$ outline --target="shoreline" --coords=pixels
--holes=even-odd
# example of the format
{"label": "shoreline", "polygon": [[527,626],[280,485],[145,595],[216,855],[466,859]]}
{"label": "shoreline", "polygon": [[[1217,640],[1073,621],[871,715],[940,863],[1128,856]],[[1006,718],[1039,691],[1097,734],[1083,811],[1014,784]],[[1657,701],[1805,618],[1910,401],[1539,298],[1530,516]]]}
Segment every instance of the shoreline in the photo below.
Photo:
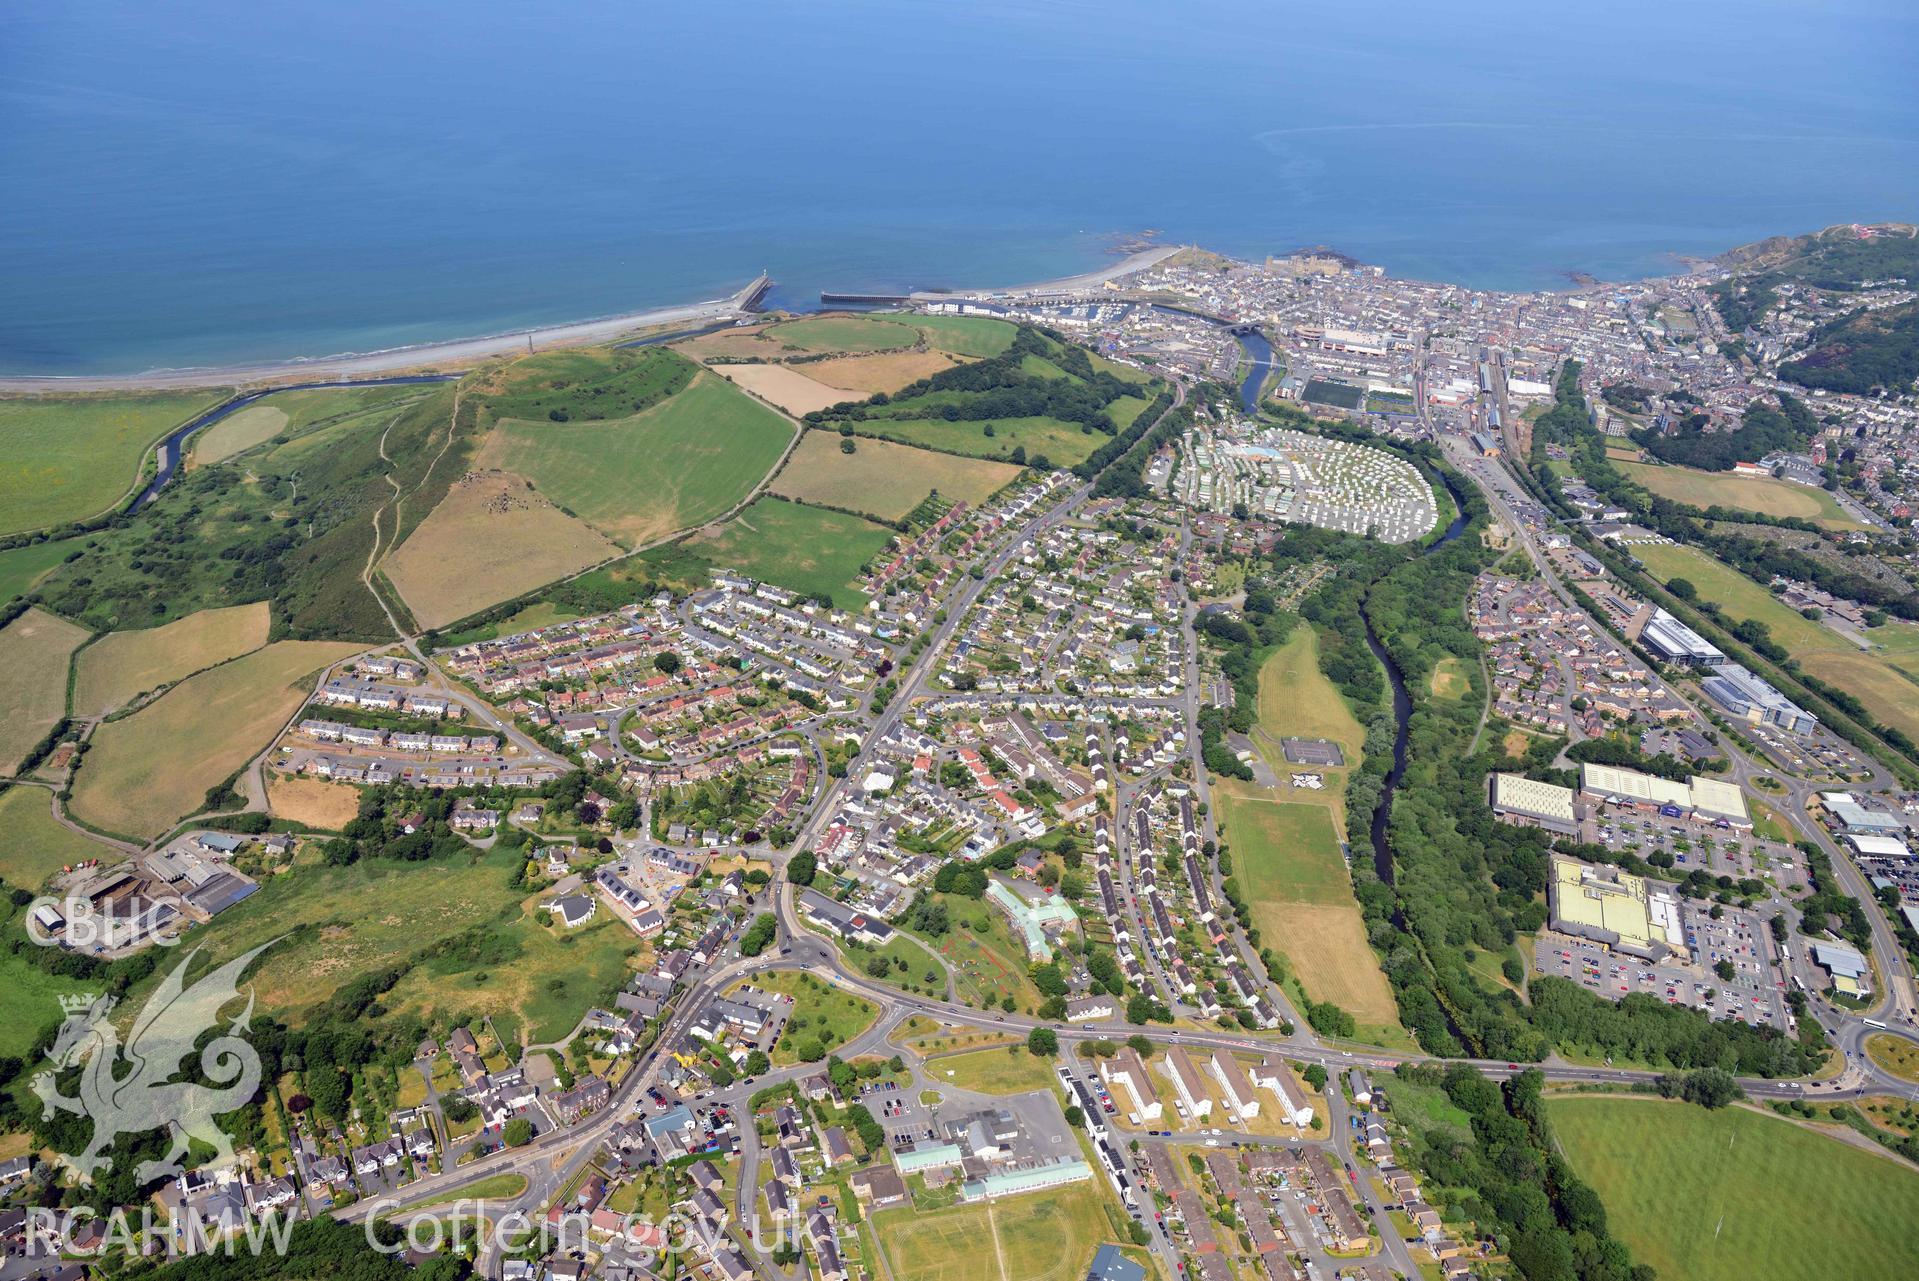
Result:
{"label": "shoreline", "polygon": [[984,298],[1015,296],[1040,292],[1055,292],[1097,287],[1117,278],[1146,270],[1176,255],[1190,246],[1161,246],[1131,254],[1102,268],[1070,276],[1025,284],[1003,286],[911,291],[907,296],[912,302],[930,302],[969,297]]}
{"label": "shoreline", "polygon": [[[751,314],[746,305],[771,281],[762,275],[730,297],[501,333],[456,338],[378,350],[229,365],[168,368],[113,374],[42,375],[28,374],[0,375],[0,394],[174,389],[221,386],[250,390],[284,381],[371,379],[413,373],[461,372],[487,359],[524,351],[529,343],[540,348],[589,345],[608,342],[654,328],[727,321]],[[1138,252],[1093,271],[1023,285],[913,292],[913,302],[962,297],[1003,297],[1035,292],[1089,288],[1144,270],[1180,252],[1183,247],[1169,246]]]}
{"label": "shoreline", "polygon": [[[0,396],[69,392],[103,392],[178,389],[226,386],[238,391],[255,390],[286,382],[371,380],[411,374],[464,372],[486,360],[539,348],[595,345],[633,337],[651,329],[732,322],[753,314],[749,308],[773,282],[764,273],[730,297],[511,331],[425,342],[377,350],[234,364],[162,368],[112,374],[0,374]],[[1161,245],[1127,255],[1100,268],[1067,276],[1021,284],[917,290],[904,295],[910,305],[968,298],[1006,300],[1038,294],[1093,290],[1123,277],[1143,272],[1195,246]],[[1572,284],[1567,292],[1604,286]]]}
{"label": "shoreline", "polygon": [[732,297],[523,330],[445,340],[378,350],[224,366],[202,366],[95,375],[0,375],[0,393],[137,390],[221,386],[256,388],[287,380],[351,380],[420,372],[460,372],[484,360],[534,347],[577,346],[609,341],[646,329],[692,322],[712,322],[745,314],[743,300],[761,285],[757,280]]}

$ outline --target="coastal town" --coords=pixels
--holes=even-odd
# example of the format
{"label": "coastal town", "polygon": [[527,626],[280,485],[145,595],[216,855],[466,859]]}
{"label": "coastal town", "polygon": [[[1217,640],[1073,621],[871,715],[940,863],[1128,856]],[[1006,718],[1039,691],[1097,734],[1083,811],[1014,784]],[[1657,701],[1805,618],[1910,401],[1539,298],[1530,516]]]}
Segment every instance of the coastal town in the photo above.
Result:
{"label": "coastal town", "polygon": [[[1372,1281],[1513,1276],[1516,1234],[1439,1143],[1470,1144],[1478,1108],[1549,1092],[1679,1092],[1706,1070],[1781,1115],[1919,1094],[1883,1047],[1919,1043],[1912,964],[1919,947],[1919,776],[1897,751],[1901,710],[1844,684],[1868,660],[1898,669],[1917,626],[1891,601],[1919,566],[1903,492],[1919,471],[1914,397],[1806,389],[1780,373],[1837,315],[1910,303],[1903,280],[1846,291],[1785,282],[1764,314],[1728,323],[1729,269],[1523,295],[1409,281],[1319,250],[1248,263],[1183,249],[1078,286],[916,297],[844,324],[962,321],[1026,347],[994,360],[1129,403],[1102,466],[1007,463],[978,494],[934,489],[873,526],[844,584],[708,550],[569,595],[512,594],[381,643],[330,650],[225,789],[166,832],[49,869],[25,926],[103,976],[179,943],[271,947],[259,907],[321,869],[378,879],[354,912],[391,917],[409,966],[300,975],[301,1009],[339,1029],[402,1011],[405,1031],[359,1057],[313,1038],[275,1060],[260,1119],[237,1148],[168,1178],[149,1197],[162,1220],[130,1254],[194,1253],[275,1219],[413,1229],[459,1206],[520,1223],[453,1246],[481,1275],[507,1280],[1056,1278],[1060,1281]],[[1474,841],[1519,852],[1496,876],[1512,931],[1456,930],[1456,969],[1507,1016],[1544,992],[1589,1018],[1708,1029],[1730,1048],[1712,1063],[1578,1033],[1502,1041],[1465,1023],[1428,1027],[1402,935],[1413,865],[1392,807],[1439,808],[1441,781],[1405,761],[1439,720],[1468,779],[1451,820]],[[1710,574],[1738,574],[1683,538],[1692,515],[1739,505],[1700,477],[1745,481],[1788,507],[1745,533],[1853,578],[1772,576],[1745,586],[1846,661],[1822,668]],[[96,1237],[45,1214],[68,1184],[63,1155],[35,1142],[1,1165],[4,1280],[83,1277]],[[1749,431],[1755,402],[1803,396],[1817,430],[1721,473],[1660,459],[1660,441]],[[767,357],[758,313],[705,342],[700,385],[792,391],[819,358]],[[893,443],[894,398],[793,410],[794,432],[851,461]],[[462,868],[506,883],[488,924],[424,933],[464,880],[401,903],[401,876]],[[48,789],[98,769],[83,741],[166,696],[66,729]],[[1451,599],[1427,603],[1391,575],[1434,563],[1466,535]],[[1374,624],[1375,611],[1432,607],[1448,631],[1425,642]],[[287,946],[351,934],[349,911],[321,907]],[[1004,1258],[984,1270],[939,1261],[991,1238]],[[326,821],[289,817],[288,795],[340,806]],[[916,338],[928,369],[968,368]],[[1834,589],[1902,582],[1869,600]]]}

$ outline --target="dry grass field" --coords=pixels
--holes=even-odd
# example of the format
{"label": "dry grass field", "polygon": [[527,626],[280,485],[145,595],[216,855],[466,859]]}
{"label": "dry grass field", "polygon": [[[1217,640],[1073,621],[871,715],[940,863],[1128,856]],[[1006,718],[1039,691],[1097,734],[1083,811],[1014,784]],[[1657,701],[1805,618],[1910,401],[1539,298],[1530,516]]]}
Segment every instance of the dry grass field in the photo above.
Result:
{"label": "dry grass field", "polygon": [[10,887],[36,891],[63,868],[89,859],[115,856],[115,849],[60,824],[53,816],[51,791],[38,786],[16,785],[0,794],[0,877]]}
{"label": "dry grass field", "polygon": [[1749,477],[1669,465],[1623,462],[1615,464],[1632,480],[1661,497],[1700,508],[1719,506],[1778,517],[1798,517],[1835,530],[1865,529],[1864,525],[1849,517],[1826,490],[1769,477]]}
{"label": "dry grass field", "polygon": [[1753,619],[1766,624],[1772,639],[1786,648],[1806,671],[1860,698],[1875,719],[1911,735],[1919,734],[1919,630],[1892,624],[1866,632],[1874,647],[1865,652],[1833,630],[1800,615],[1760,585],[1731,566],[1695,548],[1656,543],[1632,549],[1650,573],[1663,582],[1682,577],[1693,584],[1702,600],[1716,602],[1729,620]]}
{"label": "dry grass field", "polygon": [[274,816],[320,830],[337,831],[358,816],[359,791],[349,785],[269,772],[266,781],[269,812]]}
{"label": "dry grass field", "polygon": [[77,665],[73,708],[78,715],[99,716],[128,704],[139,695],[265,645],[271,625],[271,608],[265,601],[252,604],[202,611],[154,629],[113,632],[81,652]]}
{"label": "dry grass field", "polygon": [[783,354],[789,354],[784,345],[766,337],[766,324],[752,327],[728,328],[673,344],[673,349],[690,359],[701,362],[718,357],[776,360]]}
{"label": "dry grass field", "polygon": [[863,512],[888,521],[904,517],[936,490],[944,498],[977,504],[1016,478],[1023,469],[1013,464],[948,455],[881,440],[858,439],[854,454],[842,453],[840,436],[828,431],[809,431],[770,488],[772,493],[792,499]]}
{"label": "dry grass field", "polygon": [[922,341],[920,330],[893,317],[855,313],[814,315],[775,324],[765,333],[768,338],[787,347],[797,347],[810,352],[856,353],[913,347]]}
{"label": "dry grass field", "polygon": [[506,471],[470,472],[452,487],[445,498],[381,566],[422,627],[438,627],[614,556],[620,549],[584,522],[568,515],[529,487],[524,478]]}
{"label": "dry grass field", "polygon": [[907,351],[852,357],[841,357],[807,364],[803,367],[808,377],[830,386],[856,392],[893,394],[909,384],[966,362],[943,351]]}
{"label": "dry grass field", "polygon": [[189,446],[188,465],[192,467],[211,465],[271,439],[287,426],[290,418],[284,409],[268,404],[256,403],[238,411],[194,435]]}
{"label": "dry grass field", "polygon": [[34,606],[0,631],[0,773],[10,774],[64,713],[69,658],[89,634],[86,630]]}
{"label": "dry grass field", "polygon": [[360,647],[344,642],[280,641],[188,679],[129,716],[100,725],[78,773],[72,797],[72,813],[101,829],[148,840],[202,807],[206,793],[260,752],[308,696],[318,671]]}
{"label": "dry grass field", "polygon": [[843,390],[820,383],[803,373],[798,368],[772,364],[725,364],[712,367],[714,371],[736,385],[796,417],[847,401],[849,397]]}
{"label": "dry grass field", "polygon": [[1277,801],[1256,785],[1221,779],[1213,790],[1237,877],[1248,898],[1263,944],[1282,952],[1311,999],[1337,1003],[1360,1023],[1362,1036],[1391,1043],[1402,1041],[1396,1002],[1367,938],[1364,921],[1352,887],[1328,806]]}

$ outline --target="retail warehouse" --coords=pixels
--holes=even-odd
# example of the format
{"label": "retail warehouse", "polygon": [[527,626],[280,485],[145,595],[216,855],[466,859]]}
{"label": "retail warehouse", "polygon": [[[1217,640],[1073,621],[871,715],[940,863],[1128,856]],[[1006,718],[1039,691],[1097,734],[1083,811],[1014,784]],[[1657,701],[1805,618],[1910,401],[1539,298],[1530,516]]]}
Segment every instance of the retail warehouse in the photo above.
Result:
{"label": "retail warehouse", "polygon": [[1572,858],[1554,857],[1550,895],[1550,927],[1558,932],[1602,944],[1618,952],[1655,962],[1674,957],[1684,959],[1689,956],[1678,898],[1668,889],[1613,867],[1589,865]]}
{"label": "retail warehouse", "polygon": [[1584,763],[1581,773],[1581,795],[1600,803],[1704,823],[1720,823],[1744,830],[1753,826],[1742,791],[1734,784],[1695,776],[1683,783],[1625,768]]}

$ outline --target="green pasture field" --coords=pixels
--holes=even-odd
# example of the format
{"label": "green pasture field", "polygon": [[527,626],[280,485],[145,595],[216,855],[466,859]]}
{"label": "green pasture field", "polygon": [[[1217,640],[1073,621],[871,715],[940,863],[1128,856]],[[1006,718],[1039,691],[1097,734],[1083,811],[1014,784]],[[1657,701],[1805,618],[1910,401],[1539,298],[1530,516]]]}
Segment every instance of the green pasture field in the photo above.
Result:
{"label": "green pasture field", "polygon": [[859,517],[763,496],[716,530],[701,532],[677,544],[645,553],[638,559],[663,577],[691,586],[709,585],[711,568],[728,568],[809,596],[828,598],[841,608],[863,609],[867,598],[855,586],[863,566],[882,551],[894,531]]}
{"label": "green pasture field", "polygon": [[203,389],[177,392],[23,396],[0,398],[0,535],[39,529],[94,516],[114,506],[135,484],[144,456],[160,438],[224,398],[225,389]]}
{"label": "green pasture field", "polygon": [[915,345],[920,339],[914,328],[896,322],[890,317],[859,315],[829,315],[810,317],[777,323],[765,331],[768,338],[780,343],[801,348],[809,352],[855,354],[897,349]]}
{"label": "green pasture field", "polygon": [[0,774],[10,773],[64,715],[71,653],[88,637],[85,629],[36,607],[30,608],[0,630]]}
{"label": "green pasture field", "polygon": [[94,858],[111,859],[118,856],[113,848],[66,827],[53,818],[51,793],[45,788],[17,784],[0,793],[0,877],[8,887],[36,891],[68,865],[74,865]]}
{"label": "green pasture field", "polygon": [[1635,1261],[1651,1265],[1661,1276],[1698,1281],[1824,1281],[1838,1277],[1892,1277],[1919,1274],[1919,1238],[1910,1229],[1919,1219],[1919,1172],[1890,1156],[1866,1151],[1779,1118],[1741,1107],[1710,1111],[1678,1102],[1591,1096],[1549,1097],[1548,1114],[1560,1146],[1577,1172],[1593,1186],[1605,1203],[1612,1231],[1631,1248]]}
{"label": "green pasture field", "polygon": [[482,462],[529,478],[543,497],[578,516],[627,549],[712,520],[742,500],[775,465],[793,437],[793,428],[781,416],[719,377],[701,372],[685,389],[640,414],[606,421],[556,423],[542,419],[502,418],[482,451]]}
{"label": "green pasture field", "polygon": [[[1057,466],[1070,466],[1082,461],[1110,438],[1100,432],[1085,432],[1079,424],[1046,417],[1028,417],[969,422],[948,422],[942,419],[906,419],[875,416],[854,425],[856,432],[908,444],[978,457],[1006,460],[1015,447],[1024,447],[1027,459],[1042,455]],[[985,429],[990,426],[995,434],[986,436]]]}
{"label": "green pasture field", "polygon": [[0,604],[29,592],[56,566],[69,554],[82,548],[83,540],[77,538],[32,543],[0,552]]}
{"label": "green pasture field", "polygon": [[958,356],[991,357],[1003,353],[1010,347],[1018,329],[1013,323],[989,317],[935,316],[906,313],[887,313],[885,319],[904,325],[910,325],[920,331],[928,345]]}

